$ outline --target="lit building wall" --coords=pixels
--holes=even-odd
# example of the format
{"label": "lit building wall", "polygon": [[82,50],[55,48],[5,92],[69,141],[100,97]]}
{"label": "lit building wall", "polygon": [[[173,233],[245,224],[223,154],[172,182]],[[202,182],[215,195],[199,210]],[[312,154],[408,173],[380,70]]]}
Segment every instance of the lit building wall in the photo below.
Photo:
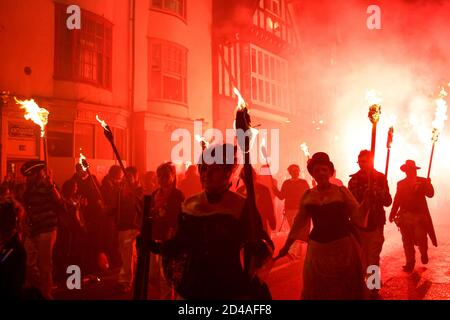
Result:
{"label": "lit building wall", "polygon": [[[136,13],[146,12],[148,15],[136,15],[135,85],[136,89],[134,100],[134,133],[133,160],[141,171],[154,170],[162,162],[171,160],[171,151],[176,142],[171,140],[171,133],[178,128],[184,128],[189,130],[193,136],[193,123],[195,119],[203,119],[205,128],[212,125],[212,83],[211,42],[212,5],[211,0],[200,0],[196,1],[175,1],[185,7],[177,11],[172,8],[157,7],[152,1],[136,1]],[[158,3],[172,3],[172,1],[154,1]],[[193,154],[189,161],[194,161]]]}
{"label": "lit building wall", "polygon": [[[33,98],[41,105],[50,111],[48,130],[49,142],[49,163],[54,172],[55,180],[60,183],[72,174],[74,164],[78,161],[79,147],[85,147],[92,150],[82,150],[88,153],[93,172],[102,176],[110,165],[114,163],[114,157],[95,119],[96,113],[105,119],[117,134],[123,158],[128,159],[127,142],[128,138],[127,131],[130,116],[129,105],[129,26],[128,22],[129,2],[120,0],[76,1],[25,0],[21,1],[0,1],[1,44],[6,50],[0,50],[0,91],[11,92],[8,101],[2,108],[2,174],[9,168],[17,169],[26,159],[42,157],[39,146],[39,141],[32,134],[36,126],[23,119],[23,112],[15,103],[13,97],[23,98]],[[100,23],[104,23],[103,32],[107,24],[111,24],[112,36],[110,54],[110,71],[106,77],[106,60],[102,57],[102,70],[97,63],[96,69],[90,69],[86,59],[83,66],[84,80],[92,73],[93,82],[73,78],[60,78],[55,71],[56,62],[61,45],[58,39],[72,38],[72,33],[84,33],[86,24],[93,16]],[[70,14],[57,16],[59,6],[66,7],[73,4],[79,5],[81,10],[82,31],[61,30],[61,21]],[[61,59],[60,65],[80,72],[74,58],[81,59],[74,46],[71,59]],[[89,38],[78,38],[77,46],[83,44],[85,55],[89,50]],[[92,43],[104,41],[106,51],[106,35],[92,39]],[[93,61],[99,60],[96,50],[92,57]],[[110,85],[99,85],[99,78]],[[29,75],[24,72],[24,67],[29,67]]]}

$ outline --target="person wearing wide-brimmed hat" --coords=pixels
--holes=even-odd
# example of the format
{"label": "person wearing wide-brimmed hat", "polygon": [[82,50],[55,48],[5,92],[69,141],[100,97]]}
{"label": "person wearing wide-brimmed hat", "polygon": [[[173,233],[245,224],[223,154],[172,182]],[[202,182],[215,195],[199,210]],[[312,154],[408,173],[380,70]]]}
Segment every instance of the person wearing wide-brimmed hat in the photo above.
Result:
{"label": "person wearing wide-brimmed hat", "polygon": [[428,244],[427,233],[430,238],[434,246],[437,246],[437,241],[429,210],[426,199],[426,197],[431,198],[434,196],[434,189],[430,179],[423,178],[417,176],[417,170],[420,169],[413,160],[408,160],[399,168],[406,174],[406,178],[398,182],[397,186],[397,190],[389,218],[390,222],[396,221],[400,229],[406,260],[406,264],[402,269],[407,272],[413,272],[415,264],[415,250],[414,246],[417,245],[421,254],[421,261],[424,265],[428,263]]}
{"label": "person wearing wide-brimmed hat", "polygon": [[58,220],[58,213],[61,208],[61,197],[56,186],[46,172],[46,166],[45,162],[38,160],[30,160],[21,167],[21,172],[27,179],[25,192],[23,196],[25,205],[27,230],[25,238],[25,246],[27,253],[27,283],[26,285],[40,290],[41,293],[45,298],[52,299],[52,276],[53,260],[52,262],[53,249],[56,239],[57,226]]}
{"label": "person wearing wide-brimmed hat", "polygon": [[[317,186],[307,191],[302,199],[299,211],[284,246],[280,251],[279,257],[286,255],[290,247],[296,240],[307,241],[308,245],[303,274],[303,286],[302,299],[364,299],[364,278],[362,270],[358,244],[354,236],[353,224],[364,226],[366,218],[367,200],[359,204],[349,190],[345,187],[331,184],[330,179],[335,170],[333,164],[326,153],[320,152],[313,155],[307,166],[309,172],[317,182]],[[308,224],[311,219],[313,223],[313,230],[309,232]]]}

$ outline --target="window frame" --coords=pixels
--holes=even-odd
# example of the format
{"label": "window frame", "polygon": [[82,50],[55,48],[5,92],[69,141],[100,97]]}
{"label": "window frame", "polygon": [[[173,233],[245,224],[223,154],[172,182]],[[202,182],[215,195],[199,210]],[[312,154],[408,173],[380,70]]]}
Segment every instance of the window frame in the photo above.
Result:
{"label": "window frame", "polygon": [[[187,81],[188,77],[187,73],[188,69],[188,49],[178,43],[177,43],[163,39],[150,37],[148,41],[148,101],[158,101],[179,104],[184,106],[188,106],[188,98]],[[179,77],[182,82],[182,100],[177,100],[169,99],[164,97],[164,77],[174,78]],[[160,45],[159,68],[160,66],[159,85],[159,96],[153,96],[152,88],[154,88],[153,81],[153,46],[156,44]],[[182,61],[177,62],[181,64],[179,69],[183,71],[179,74],[171,70],[167,70],[168,60],[166,56],[167,51],[166,47],[171,47],[181,51],[182,56]]]}
{"label": "window frame", "polygon": [[183,3],[183,14],[181,15],[177,13],[178,12],[166,8],[165,5],[166,1],[173,1],[171,0],[161,0],[162,4],[161,8],[153,6],[153,1],[155,0],[149,0],[149,10],[150,10],[170,15],[175,17],[187,24],[187,0],[181,0]]}
{"label": "window frame", "polygon": [[[292,111],[291,104],[288,76],[288,60],[287,60],[251,43],[250,45],[250,78],[251,98],[253,103],[275,110],[288,113]],[[256,65],[252,64],[256,61]]]}
{"label": "window frame", "polygon": [[[82,18],[81,23],[85,25],[87,20],[94,28],[94,33],[88,32],[83,28],[80,30],[67,30],[65,26],[66,20],[66,5],[59,3],[55,3],[54,61],[53,78],[56,80],[69,81],[88,84],[100,88],[107,90],[112,91],[113,73],[112,63],[113,59],[113,25],[110,21],[103,17],[87,10],[81,9]],[[83,60],[83,54],[90,51],[87,47],[82,45],[82,40],[91,38],[93,46],[91,49],[92,63],[92,79],[89,79],[82,71],[88,64],[84,63],[83,68],[80,66]],[[98,61],[97,56],[101,53],[101,63],[102,67],[101,76],[101,80],[98,76]],[[97,33],[98,31],[97,26],[101,26],[103,35],[101,38]],[[98,50],[97,44],[101,43],[102,50]],[[64,69],[67,65],[71,65],[69,69]]]}

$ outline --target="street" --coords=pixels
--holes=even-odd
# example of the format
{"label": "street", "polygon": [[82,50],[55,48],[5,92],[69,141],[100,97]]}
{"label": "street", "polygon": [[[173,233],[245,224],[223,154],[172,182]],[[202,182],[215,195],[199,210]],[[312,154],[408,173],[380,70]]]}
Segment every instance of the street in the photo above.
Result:
{"label": "street", "polygon": [[[381,256],[381,265],[382,287],[380,291],[380,299],[387,300],[450,300],[450,235],[448,231],[450,226],[446,225],[435,225],[438,239],[438,247],[433,247],[430,242],[429,253],[430,262],[424,267],[420,262],[420,256],[417,249],[416,261],[416,267],[413,273],[410,274],[403,272],[402,267],[405,263],[400,233],[394,224],[387,224],[385,228],[385,236],[386,240],[384,244]],[[282,258],[274,267],[268,279],[268,281],[274,300],[283,299],[294,300],[300,298],[300,282],[301,278],[299,272],[301,264],[297,261],[290,261],[286,258]]]}
{"label": "street", "polygon": [[[418,261],[414,272],[410,274],[403,272],[404,257],[400,233],[394,224],[387,224],[385,230],[385,242],[381,256],[381,265],[382,287],[379,293],[379,300],[450,300],[450,240],[449,225],[436,225],[436,231],[438,238],[438,247],[429,246],[429,263],[425,266],[421,265],[418,250],[416,258]],[[274,300],[295,300],[300,298],[301,266],[300,261],[285,257],[275,262],[267,279]],[[54,298],[67,300],[80,299],[120,300],[131,299],[131,294],[125,295],[116,293],[115,289],[116,281],[116,273],[104,277],[100,283],[83,283],[81,290],[57,289]],[[283,245],[287,232],[281,232],[273,235],[276,251]],[[152,299],[152,289],[149,287],[150,296]]]}

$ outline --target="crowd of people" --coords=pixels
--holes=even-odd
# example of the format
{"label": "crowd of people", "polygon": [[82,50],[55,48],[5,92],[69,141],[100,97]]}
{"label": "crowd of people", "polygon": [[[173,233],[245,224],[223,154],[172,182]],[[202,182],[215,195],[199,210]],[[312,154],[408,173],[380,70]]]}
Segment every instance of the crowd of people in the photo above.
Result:
{"label": "crowd of people", "polygon": [[[191,165],[181,178],[171,162],[161,164],[156,171],[140,175],[136,168],[113,165],[101,182],[80,164],[76,165],[74,175],[59,187],[54,183],[51,172],[43,161],[32,160],[22,165],[21,172],[27,182],[18,184],[9,175],[3,180],[0,192],[0,293],[1,297],[53,299],[54,284],[65,286],[68,265],[79,265],[85,279],[94,281],[107,274],[117,274],[116,292],[128,294],[133,288],[136,252],[145,246],[136,245],[143,216],[144,196],[151,196],[152,238],[148,247],[151,251],[149,284],[153,299],[271,299],[270,289],[257,271],[277,259],[287,255],[302,262],[302,299],[362,299],[377,296],[379,287],[369,292],[365,282],[368,266],[380,266],[386,219],[385,209],[393,204],[389,219],[400,227],[406,260],[404,272],[413,272],[415,265],[415,245],[419,246],[422,264],[428,263],[427,236],[437,245],[426,197],[433,197],[434,191],[430,180],[418,177],[416,164],[409,159],[401,168],[407,177],[399,183],[393,202],[385,175],[374,170],[372,154],[364,149],[358,156],[359,171],[352,175],[347,188],[335,175],[334,165],[326,153],[318,152],[308,161],[307,170],[313,179],[312,185],[300,178],[301,168],[294,163],[287,168],[290,178],[285,180],[279,189],[277,180],[270,175],[259,175],[254,169],[252,173],[258,219],[251,218],[252,205],[246,200],[248,182],[243,170],[237,174],[236,148],[231,144],[210,146],[205,152],[212,154],[218,150],[225,157],[218,163]],[[286,222],[289,227],[288,238],[275,259],[271,235]],[[284,202],[283,215],[278,215],[274,203],[276,198]],[[244,247],[250,267],[242,266],[241,252]],[[266,164],[260,170],[271,171]]]}

